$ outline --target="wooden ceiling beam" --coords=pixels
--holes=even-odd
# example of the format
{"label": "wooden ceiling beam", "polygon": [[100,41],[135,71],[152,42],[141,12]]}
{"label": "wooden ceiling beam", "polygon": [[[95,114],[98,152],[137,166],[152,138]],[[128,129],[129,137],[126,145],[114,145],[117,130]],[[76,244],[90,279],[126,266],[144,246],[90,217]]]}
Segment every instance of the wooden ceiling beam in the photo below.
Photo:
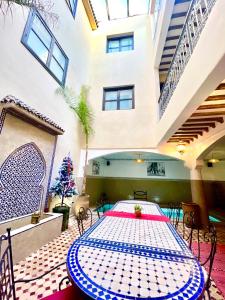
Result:
{"label": "wooden ceiling beam", "polygon": [[223,95],[218,95],[210,96],[204,101],[212,101],[225,100],[225,94]]}
{"label": "wooden ceiling beam", "polygon": [[205,112],[195,113],[190,116],[192,117],[203,117],[218,116],[225,116],[225,111],[215,111],[213,112]]}
{"label": "wooden ceiling beam", "polygon": [[197,123],[185,123],[181,126],[184,127],[190,127],[199,128],[197,127],[202,128],[206,128],[210,127],[215,128],[215,124],[214,122],[210,123],[199,123],[195,122]]}
{"label": "wooden ceiling beam", "polygon": [[201,122],[216,122],[223,123],[224,121],[223,117],[208,117],[210,118],[205,118],[191,119],[191,118],[186,121],[186,123],[190,123]]}
{"label": "wooden ceiling beam", "polygon": [[[180,140],[174,139],[170,139],[166,142],[169,143],[176,143],[180,142]],[[189,141],[193,141],[189,139],[190,140],[184,140],[184,142],[189,144],[191,142]]]}
{"label": "wooden ceiling beam", "polygon": [[197,108],[197,110],[201,110],[212,109],[223,109],[225,108],[225,104],[210,104],[208,105],[202,105]]}
{"label": "wooden ceiling beam", "polygon": [[217,90],[225,90],[225,83],[221,83],[216,89]]}
{"label": "wooden ceiling beam", "polygon": [[181,138],[198,138],[198,135],[194,134],[185,135],[181,134],[182,135],[174,134],[172,137],[183,139]]}
{"label": "wooden ceiling beam", "polygon": [[194,130],[190,131],[183,131],[182,129],[178,129],[180,130],[174,133],[177,134],[189,134],[187,135],[192,134],[194,134],[201,135],[202,137],[203,133],[202,131],[192,131]]}
{"label": "wooden ceiling beam", "polygon": [[[185,124],[182,124],[184,125],[180,128],[179,129],[179,130],[188,131],[196,131],[194,130],[199,131],[204,131],[208,132],[209,130],[209,128],[207,127],[198,127],[188,126],[190,125],[186,124],[186,127],[183,127]],[[196,124],[189,124],[192,125],[196,126]]]}

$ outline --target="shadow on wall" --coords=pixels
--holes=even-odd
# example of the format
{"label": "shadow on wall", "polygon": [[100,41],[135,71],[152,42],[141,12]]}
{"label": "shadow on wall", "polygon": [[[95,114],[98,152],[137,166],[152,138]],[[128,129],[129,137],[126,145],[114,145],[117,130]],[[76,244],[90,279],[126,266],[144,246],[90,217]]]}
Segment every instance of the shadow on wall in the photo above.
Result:
{"label": "shadow on wall", "polygon": [[90,196],[90,205],[95,207],[99,200],[100,196],[102,192],[105,192],[111,202],[115,202],[119,200],[128,199],[128,195],[133,195],[134,190],[142,190],[147,191],[148,195],[148,200],[156,201],[160,204],[171,202],[187,202],[191,201],[191,191],[190,180],[177,180],[143,179],[115,178],[105,178],[87,177],[87,192]]}
{"label": "shadow on wall", "polygon": [[205,195],[208,205],[210,209],[215,208],[225,208],[225,181],[215,181],[205,180],[204,182],[203,180]]}

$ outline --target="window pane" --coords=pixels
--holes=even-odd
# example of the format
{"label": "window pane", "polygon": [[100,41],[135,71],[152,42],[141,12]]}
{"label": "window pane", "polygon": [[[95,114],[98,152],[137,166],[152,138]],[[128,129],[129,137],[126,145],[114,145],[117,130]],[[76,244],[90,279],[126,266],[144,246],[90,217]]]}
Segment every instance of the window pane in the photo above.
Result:
{"label": "window pane", "polygon": [[132,99],[132,90],[130,89],[126,89],[128,90],[121,90],[120,93],[120,99]]}
{"label": "window pane", "polygon": [[119,40],[108,40],[108,48],[119,48]]}
{"label": "window pane", "polygon": [[119,51],[126,51],[133,50],[133,47],[131,46],[125,46],[121,47],[121,50]]}
{"label": "window pane", "polygon": [[110,20],[121,18],[127,17],[127,10],[128,12],[127,5],[127,0],[108,0],[108,4]]}
{"label": "window pane", "polygon": [[117,110],[117,102],[116,101],[113,101],[109,102],[105,102],[105,110]]}
{"label": "window pane", "polygon": [[31,29],[29,36],[28,37],[27,43],[28,45],[43,62],[45,63],[47,62],[48,54],[48,50],[36,35]]}
{"label": "window pane", "polygon": [[35,17],[32,26],[32,28],[38,36],[43,42],[46,46],[48,48],[50,48],[51,40],[51,36],[46,29],[42,23],[36,15]]}
{"label": "window pane", "polygon": [[54,58],[55,58],[62,67],[64,70],[66,59],[62,52],[56,44],[54,44],[53,53]]}
{"label": "window pane", "polygon": [[124,101],[120,101],[120,110],[132,109],[132,100],[122,100]]}
{"label": "window pane", "polygon": [[105,100],[117,100],[117,91],[106,91],[105,94]]}
{"label": "window pane", "polygon": [[75,9],[75,6],[76,0],[70,0],[70,3],[73,13]]}
{"label": "window pane", "polygon": [[51,61],[50,65],[50,69],[59,80],[62,81],[63,79],[63,70],[54,58],[52,58]]}
{"label": "window pane", "polygon": [[110,53],[115,52],[119,52],[120,51],[119,48],[109,48],[107,52]]}
{"label": "window pane", "polygon": [[133,39],[130,37],[126,38],[122,38],[121,41],[121,46],[128,46],[132,45],[132,43]]}

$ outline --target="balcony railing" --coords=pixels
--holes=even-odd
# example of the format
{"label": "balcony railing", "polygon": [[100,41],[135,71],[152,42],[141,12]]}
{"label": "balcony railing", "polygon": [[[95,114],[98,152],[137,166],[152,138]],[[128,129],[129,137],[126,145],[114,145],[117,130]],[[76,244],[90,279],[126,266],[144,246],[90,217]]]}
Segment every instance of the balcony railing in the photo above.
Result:
{"label": "balcony railing", "polygon": [[200,35],[205,25],[209,15],[216,1],[217,0],[193,0],[190,6],[183,29],[179,39],[178,44],[169,69],[166,80],[163,87],[159,100],[159,114],[161,118],[164,113],[182,74],[189,60],[198,41]]}

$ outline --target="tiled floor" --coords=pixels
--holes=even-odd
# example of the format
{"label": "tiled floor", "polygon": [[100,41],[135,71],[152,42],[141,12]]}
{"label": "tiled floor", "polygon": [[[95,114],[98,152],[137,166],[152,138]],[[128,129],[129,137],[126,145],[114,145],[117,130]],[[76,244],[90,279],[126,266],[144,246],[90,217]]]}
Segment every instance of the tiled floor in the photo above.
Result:
{"label": "tiled floor", "polygon": [[[40,248],[37,252],[33,253],[23,261],[22,261],[14,267],[16,279],[23,278],[29,278],[38,276],[52,267],[56,265],[61,262],[65,261],[68,250],[71,244],[79,235],[77,225],[71,217],[69,229],[61,234],[58,238]],[[24,284],[17,284],[16,293],[17,299],[22,300],[27,300],[40,299],[44,297],[53,293],[58,290],[58,284],[63,277],[67,275],[66,266],[64,263],[64,265],[45,276],[44,278],[30,283]],[[222,300],[224,299],[213,283],[211,289],[211,293],[212,299]],[[224,244],[225,244],[225,227],[218,227],[218,242]],[[94,215],[93,219],[94,221],[97,219],[97,215]]]}

